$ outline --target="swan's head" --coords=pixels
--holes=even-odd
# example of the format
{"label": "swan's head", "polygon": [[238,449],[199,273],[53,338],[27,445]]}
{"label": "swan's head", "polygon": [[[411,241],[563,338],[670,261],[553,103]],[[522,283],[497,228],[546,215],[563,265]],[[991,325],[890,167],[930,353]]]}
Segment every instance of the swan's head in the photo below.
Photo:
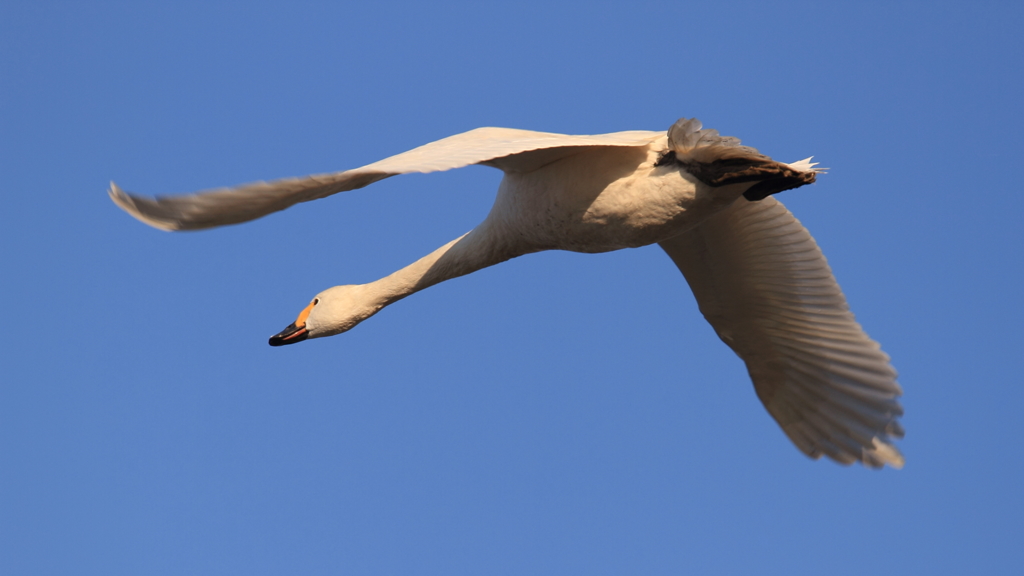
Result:
{"label": "swan's head", "polygon": [[367,291],[365,285],[345,285],[331,288],[317,295],[299,314],[296,320],[281,332],[271,337],[268,343],[272,346],[279,346],[296,343],[308,339],[334,335],[347,331],[375,313],[379,309],[366,299]]}

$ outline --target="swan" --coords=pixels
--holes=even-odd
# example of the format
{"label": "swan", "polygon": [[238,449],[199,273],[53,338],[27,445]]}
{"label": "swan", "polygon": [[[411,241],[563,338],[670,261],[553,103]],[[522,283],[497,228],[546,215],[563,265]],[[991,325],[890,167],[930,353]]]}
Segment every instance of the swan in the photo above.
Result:
{"label": "swan", "polygon": [[904,458],[892,442],[902,437],[900,389],[888,357],[856,321],[818,246],[798,220],[771,195],[814,182],[822,171],[810,158],[790,164],[780,163],[691,119],[683,118],[665,132],[631,131],[597,135],[567,135],[502,128],[481,128],[455,135],[353,170],[266,182],[177,196],[151,198],[127,193],[111,181],[109,196],[118,206],[146,224],[165,230],[195,230],[250,221],[291,206],[357,188],[398,174],[442,171],[479,163],[504,171],[492,209],[480,225],[393,274],[367,284],[334,286],[316,295],[287,328],[269,339],[273,347],[346,332],[396,301],[425,288],[528,253],[558,249],[591,254],[658,243],[686,278],[702,313],[718,335],[746,364],[756,394],[789,439],[809,458],[825,456],[844,465],[859,461],[870,468],[902,467]]}

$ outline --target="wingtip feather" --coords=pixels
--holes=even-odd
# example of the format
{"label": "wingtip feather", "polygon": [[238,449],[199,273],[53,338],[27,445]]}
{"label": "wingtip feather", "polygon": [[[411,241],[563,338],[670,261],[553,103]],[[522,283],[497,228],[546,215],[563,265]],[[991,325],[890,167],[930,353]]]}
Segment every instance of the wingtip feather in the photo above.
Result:
{"label": "wingtip feather", "polygon": [[873,439],[873,447],[870,449],[865,449],[865,455],[870,454],[882,462],[889,465],[895,469],[902,469],[905,464],[905,458],[896,447],[877,437]]}
{"label": "wingtip feather", "polygon": [[156,218],[148,215],[140,209],[139,204],[146,201],[145,199],[134,196],[120,188],[114,181],[111,181],[108,191],[108,195],[113,202],[119,207],[138,220],[146,224],[159,229],[167,231],[174,231],[179,229],[174,221]]}

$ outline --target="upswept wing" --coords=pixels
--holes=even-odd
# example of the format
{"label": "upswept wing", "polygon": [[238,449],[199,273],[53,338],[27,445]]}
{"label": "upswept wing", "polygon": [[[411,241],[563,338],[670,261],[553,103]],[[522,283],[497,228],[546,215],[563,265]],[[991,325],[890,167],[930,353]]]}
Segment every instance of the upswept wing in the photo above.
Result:
{"label": "upswept wing", "polygon": [[807,455],[816,459],[823,454],[845,465],[859,460],[869,467],[902,466],[904,459],[891,441],[904,435],[897,419],[903,413],[897,399],[902,393],[888,357],[855,320],[826,260],[808,232],[781,203],[770,197],[755,203],[742,199],[686,233],[660,244],[684,274],[696,297],[700,310],[721,338],[745,362],[759,398],[790,439]]}
{"label": "upswept wing", "polygon": [[[412,172],[426,173],[485,163],[504,170],[521,170],[530,168],[530,161],[521,156],[535,150],[589,146],[644,146],[665,134],[665,132],[633,131],[587,136],[578,136],[500,128],[480,128],[443,139],[356,169],[341,172],[255,183],[182,195],[151,198],[127,193],[112,182],[108,194],[116,204],[141,221],[163,230],[196,230],[250,221],[296,204],[363,187],[390,176]],[[544,155],[544,161],[551,161],[552,155]]]}

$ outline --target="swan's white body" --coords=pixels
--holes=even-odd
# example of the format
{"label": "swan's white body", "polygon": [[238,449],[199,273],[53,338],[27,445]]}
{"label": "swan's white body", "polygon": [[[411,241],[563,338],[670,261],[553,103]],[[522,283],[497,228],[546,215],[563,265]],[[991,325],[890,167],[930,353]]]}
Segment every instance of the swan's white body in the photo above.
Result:
{"label": "swan's white body", "polygon": [[357,188],[396,174],[445,170],[472,164],[486,164],[505,171],[493,208],[481,225],[405,268],[370,284],[338,286],[320,293],[291,326],[270,341],[276,345],[345,332],[388,305],[428,286],[528,253],[552,249],[599,252],[659,243],[685,275],[706,318],[720,336],[746,363],[759,397],[792,441],[813,459],[824,454],[841,463],[861,462],[872,467],[904,464],[891,440],[901,437],[899,387],[887,356],[856,322],[820,251],[806,230],[780,203],[767,195],[813,181],[817,171],[808,160],[792,164],[777,163],[712,130],[700,130],[700,122],[680,120],[667,133],[639,131],[590,136],[572,136],[487,127],[447,138],[361,168],[340,173],[261,183],[191,195],[151,199],[127,194],[112,184],[110,195],[119,206],[146,223],[168,230],[199,229],[251,220],[298,203]]}

